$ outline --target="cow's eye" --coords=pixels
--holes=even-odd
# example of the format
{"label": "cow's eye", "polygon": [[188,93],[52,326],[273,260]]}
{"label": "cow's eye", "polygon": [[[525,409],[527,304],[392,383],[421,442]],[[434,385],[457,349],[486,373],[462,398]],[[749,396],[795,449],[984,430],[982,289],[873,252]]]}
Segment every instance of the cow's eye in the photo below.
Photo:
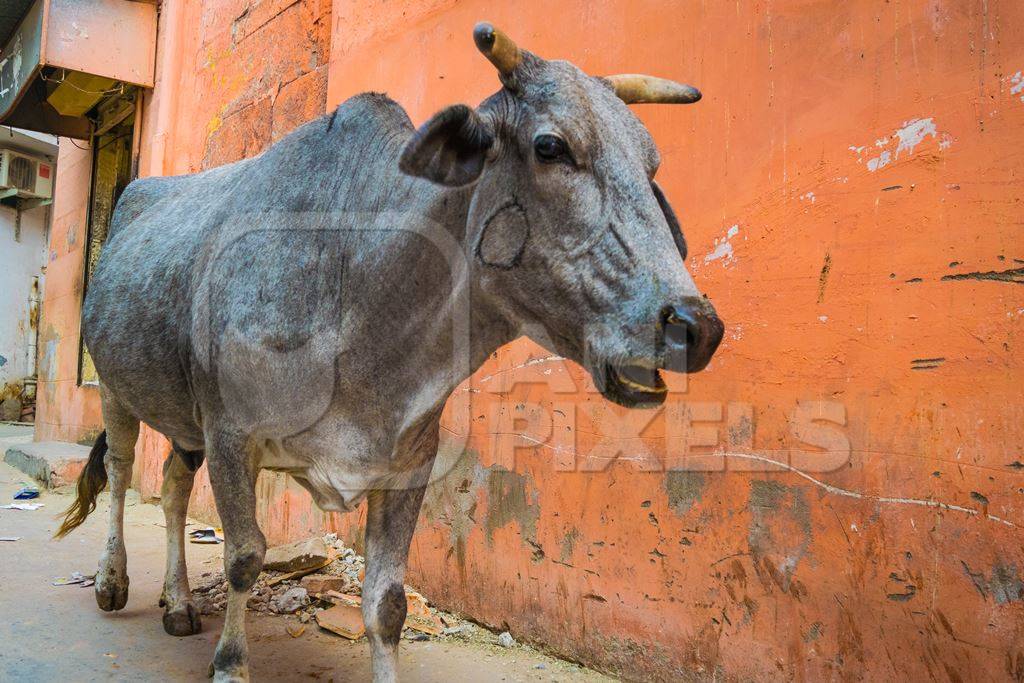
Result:
{"label": "cow's eye", "polygon": [[560,162],[573,164],[573,160],[566,144],[563,140],[556,136],[548,134],[544,134],[536,137],[534,141],[535,154],[540,162],[547,163],[556,163]]}

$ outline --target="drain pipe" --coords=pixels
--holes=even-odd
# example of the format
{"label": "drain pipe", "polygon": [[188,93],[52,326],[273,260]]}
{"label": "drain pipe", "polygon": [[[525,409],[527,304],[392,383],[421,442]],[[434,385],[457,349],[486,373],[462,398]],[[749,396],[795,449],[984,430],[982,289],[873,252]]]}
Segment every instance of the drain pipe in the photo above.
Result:
{"label": "drain pipe", "polygon": [[27,361],[26,366],[28,370],[26,374],[26,378],[35,378],[37,373],[38,345],[38,333],[40,305],[40,298],[39,294],[40,284],[40,276],[33,276],[28,302],[29,313],[28,318],[29,325],[28,336]]}

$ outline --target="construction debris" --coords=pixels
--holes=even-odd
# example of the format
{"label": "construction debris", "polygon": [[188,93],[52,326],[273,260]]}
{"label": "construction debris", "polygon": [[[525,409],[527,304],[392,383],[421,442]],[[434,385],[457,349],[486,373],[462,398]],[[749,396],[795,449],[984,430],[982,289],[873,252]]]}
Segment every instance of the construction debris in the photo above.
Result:
{"label": "construction debris", "polygon": [[[272,561],[263,563],[265,569],[251,590],[246,608],[256,612],[285,615],[299,620],[297,625],[287,627],[289,634],[298,637],[302,634],[299,625],[315,621],[321,628],[349,639],[358,639],[365,634],[361,611],[362,579],[365,567],[364,558],[338,540],[333,533],[320,538],[313,538],[268,550],[266,556]],[[425,596],[406,586],[407,616],[404,631],[406,640],[423,640],[435,637],[468,639],[494,644],[494,636],[485,630],[430,606]],[[228,585],[221,571],[203,573],[202,580],[192,591],[199,613],[206,615],[221,612],[226,608]]]}
{"label": "construction debris", "polygon": [[300,584],[311,594],[333,591],[340,593],[346,593],[351,582],[345,575],[340,576],[316,573],[306,576],[301,579]]}
{"label": "construction debris", "polygon": [[274,599],[271,605],[271,611],[281,614],[291,614],[310,604],[310,600],[306,589],[302,587],[292,587],[279,596]]}
{"label": "construction debris", "polygon": [[268,586],[273,586],[288,580],[298,579],[325,567],[335,560],[336,555],[333,550],[328,550],[328,555],[321,563],[305,568],[282,574],[273,578],[268,581]]}
{"label": "construction debris", "polygon": [[320,627],[352,640],[356,640],[364,635],[365,629],[360,608],[354,605],[346,604],[338,604],[328,609],[317,612],[315,616],[317,622]]}
{"label": "construction debris", "polygon": [[292,572],[315,567],[324,566],[329,558],[326,545],[323,539],[319,537],[314,537],[290,544],[271,548],[266,551],[263,568],[271,571]]}

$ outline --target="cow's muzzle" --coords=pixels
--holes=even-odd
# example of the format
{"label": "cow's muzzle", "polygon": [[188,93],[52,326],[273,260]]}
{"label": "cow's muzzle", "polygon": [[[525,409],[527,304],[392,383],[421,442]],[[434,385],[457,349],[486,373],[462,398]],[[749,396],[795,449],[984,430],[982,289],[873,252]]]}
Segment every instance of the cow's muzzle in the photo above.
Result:
{"label": "cow's muzzle", "polygon": [[676,372],[695,373],[705,368],[720,344],[724,331],[724,326],[707,299],[693,297],[675,305],[666,306],[662,311],[658,326],[658,346],[657,361],[652,364],[620,364],[606,363],[602,365],[599,383],[606,398],[625,407],[654,407],[663,403],[667,394],[667,387],[658,368]]}

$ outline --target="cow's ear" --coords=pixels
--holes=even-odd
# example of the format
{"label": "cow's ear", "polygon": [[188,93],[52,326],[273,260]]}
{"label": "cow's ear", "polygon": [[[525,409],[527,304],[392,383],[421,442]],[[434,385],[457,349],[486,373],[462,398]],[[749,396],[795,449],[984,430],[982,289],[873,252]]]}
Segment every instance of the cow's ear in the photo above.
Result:
{"label": "cow's ear", "polygon": [[475,181],[483,170],[487,153],[493,142],[493,137],[476,111],[464,105],[455,105],[442,110],[416,131],[403,150],[399,163],[401,171],[409,175],[425,178],[437,183],[449,186],[461,186]]}

